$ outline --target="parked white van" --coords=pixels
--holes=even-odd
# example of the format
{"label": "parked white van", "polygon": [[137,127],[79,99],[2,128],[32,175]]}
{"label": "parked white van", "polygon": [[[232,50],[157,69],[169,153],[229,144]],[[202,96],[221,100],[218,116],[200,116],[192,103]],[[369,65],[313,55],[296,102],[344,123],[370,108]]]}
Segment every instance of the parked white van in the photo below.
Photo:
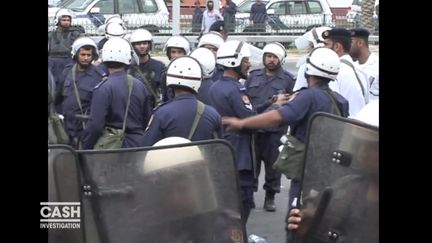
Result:
{"label": "parked white van", "polygon": [[106,18],[115,15],[120,15],[126,25],[125,27],[129,30],[140,28],[145,28],[154,33],[169,33],[170,26],[168,21],[169,13],[164,1],[162,0],[68,0],[63,2],[54,8],[48,8],[48,31],[55,29],[54,21],[56,12],[62,8],[70,9],[74,12],[75,16],[72,20],[72,25],[84,30],[85,34],[92,35],[98,35],[98,27],[104,24]]}

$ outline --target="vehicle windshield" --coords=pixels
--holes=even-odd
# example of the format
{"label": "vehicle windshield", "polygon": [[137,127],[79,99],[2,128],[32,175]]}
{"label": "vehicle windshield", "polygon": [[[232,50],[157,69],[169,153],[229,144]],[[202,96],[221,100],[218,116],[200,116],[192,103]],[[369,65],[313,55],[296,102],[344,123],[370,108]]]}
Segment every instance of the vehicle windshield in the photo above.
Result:
{"label": "vehicle windshield", "polygon": [[[246,13],[250,13],[251,7],[256,1],[252,0],[247,0],[245,1],[244,1],[238,5],[238,12]],[[262,1],[261,2],[265,5],[270,1],[264,0]]]}
{"label": "vehicle windshield", "polygon": [[61,3],[59,7],[62,8],[66,8],[75,11],[83,11],[94,1],[92,0],[69,0]]}

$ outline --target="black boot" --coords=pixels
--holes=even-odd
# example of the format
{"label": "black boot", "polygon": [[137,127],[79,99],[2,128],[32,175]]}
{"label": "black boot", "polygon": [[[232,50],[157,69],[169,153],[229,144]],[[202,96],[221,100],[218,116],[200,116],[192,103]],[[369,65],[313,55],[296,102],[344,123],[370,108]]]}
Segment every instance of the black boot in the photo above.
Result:
{"label": "black boot", "polygon": [[264,203],[264,209],[267,211],[272,212],[276,211],[276,208],[274,200],[274,195],[266,195]]}

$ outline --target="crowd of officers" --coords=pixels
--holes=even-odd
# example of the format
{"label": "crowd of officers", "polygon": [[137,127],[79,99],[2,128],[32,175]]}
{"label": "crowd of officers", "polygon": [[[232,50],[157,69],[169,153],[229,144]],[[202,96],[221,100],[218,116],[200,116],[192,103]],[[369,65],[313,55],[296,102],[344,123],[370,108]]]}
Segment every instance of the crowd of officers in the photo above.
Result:
{"label": "crowd of officers", "polygon": [[[170,62],[167,67],[150,55],[153,45],[152,34],[143,28],[127,33],[120,16],[107,19],[104,26],[105,38],[97,44],[89,37],[80,37],[80,33],[70,29],[73,16],[70,11],[63,9],[56,14],[57,29],[49,33],[48,38],[49,86],[49,101],[55,105],[56,112],[63,115],[65,127],[70,139],[70,145],[77,149],[92,149],[105,127],[121,128],[124,121],[127,102],[129,104],[126,122],[126,135],[123,148],[151,146],[163,138],[174,136],[184,137],[193,141],[217,138],[227,139],[232,145],[236,154],[243,207],[243,216],[245,224],[250,212],[255,206],[253,194],[257,189],[257,180],[262,160],[266,169],[264,188],[266,192],[264,207],[267,211],[275,211],[274,197],[280,190],[281,174],[271,167],[279,153],[280,139],[287,131],[289,125],[291,134],[304,143],[308,119],[316,112],[331,112],[334,101],[341,116],[355,116],[370,100],[378,98],[378,58],[368,50],[368,31],[361,29],[351,30],[322,27],[314,28],[296,41],[297,48],[310,50],[309,54],[298,63],[299,70],[297,78],[283,68],[286,52],[284,46],[276,42],[268,43],[263,49],[262,68],[251,71],[251,53],[247,44],[237,40],[227,40],[225,36],[213,30],[201,36],[197,48],[193,51],[188,40],[181,36],[172,36],[165,44],[164,49]],[[237,124],[242,119],[256,116],[259,121],[250,127]],[[299,190],[299,182],[293,181],[290,192],[290,200]],[[131,75],[133,82],[129,103],[128,79]],[[197,112],[201,115],[196,128],[192,129]],[[330,90],[334,91],[332,96],[326,95]]]}

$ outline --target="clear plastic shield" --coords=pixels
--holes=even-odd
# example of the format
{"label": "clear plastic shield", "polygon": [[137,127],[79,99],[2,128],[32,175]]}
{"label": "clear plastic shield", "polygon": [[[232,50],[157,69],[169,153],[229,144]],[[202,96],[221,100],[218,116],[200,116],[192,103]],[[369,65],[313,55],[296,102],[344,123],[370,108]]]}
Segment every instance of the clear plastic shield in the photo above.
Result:
{"label": "clear plastic shield", "polygon": [[[76,153],[71,147],[63,145],[53,145],[48,147],[48,202],[41,202],[41,228],[48,228],[48,243],[79,243],[84,242],[84,233],[83,229],[84,225],[80,218],[81,214],[81,209],[80,204],[81,200],[79,172],[77,165],[78,158]],[[66,211],[70,213],[65,214]]]}
{"label": "clear plastic shield", "polygon": [[358,123],[352,120],[338,117],[328,114],[319,114],[312,118],[309,126],[307,148],[301,198],[302,223],[297,233],[300,242],[339,242],[362,243],[379,243],[379,205],[379,133],[378,128]]}
{"label": "clear plastic shield", "polygon": [[86,221],[87,228],[92,224],[97,231],[97,237],[92,236],[93,231],[86,232],[87,238],[91,237],[95,238],[91,242],[129,243],[148,242],[168,243],[175,242],[245,242],[245,231],[240,216],[241,208],[239,186],[232,147],[222,140],[211,140],[194,143],[147,148],[95,151],[79,151],[81,171],[83,178],[83,191],[84,216],[93,215],[93,222]]}

